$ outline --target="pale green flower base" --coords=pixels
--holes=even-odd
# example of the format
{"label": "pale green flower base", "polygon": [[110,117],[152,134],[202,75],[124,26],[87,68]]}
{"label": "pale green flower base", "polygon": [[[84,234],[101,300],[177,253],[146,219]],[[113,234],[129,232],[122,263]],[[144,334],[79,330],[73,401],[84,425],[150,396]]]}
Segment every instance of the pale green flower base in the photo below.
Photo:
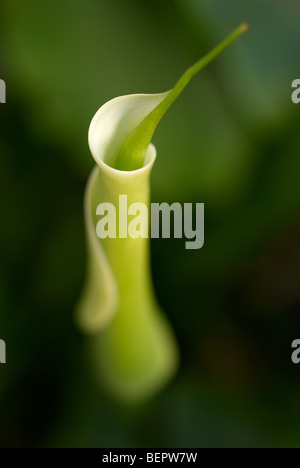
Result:
{"label": "pale green flower base", "polygon": [[96,211],[98,204],[105,202],[113,203],[117,211],[117,233],[119,228],[118,222],[119,195],[128,195],[128,205],[137,202],[150,206],[149,178],[156,156],[155,146],[149,145],[144,168],[128,172],[115,170],[101,161],[97,161],[98,165],[91,174],[86,193],[85,211],[89,248],[89,271],[86,284],[86,288],[77,310],[77,318],[81,328],[87,332],[94,333],[99,330],[96,336],[92,338],[93,356],[100,379],[105,386],[116,395],[125,400],[140,400],[158,391],[175,373],[178,365],[178,351],[173,334],[155,299],[150,274],[149,239],[110,239],[98,240],[96,233],[97,220]]}

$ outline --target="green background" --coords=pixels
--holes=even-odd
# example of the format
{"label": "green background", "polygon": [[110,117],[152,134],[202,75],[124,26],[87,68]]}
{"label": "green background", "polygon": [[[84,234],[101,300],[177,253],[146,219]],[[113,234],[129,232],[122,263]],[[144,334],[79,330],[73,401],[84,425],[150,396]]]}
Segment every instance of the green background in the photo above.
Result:
{"label": "green background", "polygon": [[[291,362],[291,342],[300,337],[299,297],[300,171],[300,107],[291,103],[292,81],[300,76],[300,6],[298,0],[165,0],[90,0],[14,1],[2,0],[0,7],[0,77],[7,82],[7,104],[0,106],[0,337],[7,343],[7,364],[0,367],[0,445],[4,447],[243,447],[300,447],[300,368]],[[86,179],[94,164],[87,146],[87,130],[92,117],[101,104],[117,96],[133,93],[154,93],[169,90],[183,71],[243,21],[250,21],[252,28],[215,63],[197,77],[161,122],[153,140],[159,153],[152,176],[152,201],[205,203],[205,247],[198,251],[185,251],[184,240],[153,240],[151,244],[153,275],[157,296],[176,333],[182,355],[180,371],[170,385],[150,401],[137,407],[115,403],[99,386],[89,364],[86,339],[74,326],[73,313],[85,275],[85,243],[82,202]]]}

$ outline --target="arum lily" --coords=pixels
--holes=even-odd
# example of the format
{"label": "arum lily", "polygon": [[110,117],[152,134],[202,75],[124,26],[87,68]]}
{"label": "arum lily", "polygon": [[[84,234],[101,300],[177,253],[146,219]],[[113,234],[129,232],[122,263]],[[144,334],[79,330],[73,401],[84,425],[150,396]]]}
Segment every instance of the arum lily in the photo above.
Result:
{"label": "arum lily", "polygon": [[77,322],[82,330],[95,337],[91,340],[93,353],[102,382],[118,397],[128,400],[137,400],[145,398],[159,390],[174,374],[178,366],[178,352],[173,333],[165,317],[157,304],[152,285],[149,264],[149,239],[140,237],[136,239],[121,235],[117,238],[105,238],[100,241],[96,234],[97,216],[96,212],[98,204],[107,203],[113,204],[117,211],[117,232],[123,232],[122,219],[119,219],[119,196],[127,195],[128,205],[139,203],[150,204],[150,175],[156,156],[156,149],[151,143],[152,136],[161,118],[194,76],[223,51],[248,28],[248,24],[243,24],[205,57],[185,72],[173,89],[165,93],[149,95],[131,95],[116,98],[101,107],[92,120],[89,131],[89,144],[91,152],[97,164],[90,177],[85,194],[85,220],[87,233],[88,255],[88,268],[85,288],[76,311]]}

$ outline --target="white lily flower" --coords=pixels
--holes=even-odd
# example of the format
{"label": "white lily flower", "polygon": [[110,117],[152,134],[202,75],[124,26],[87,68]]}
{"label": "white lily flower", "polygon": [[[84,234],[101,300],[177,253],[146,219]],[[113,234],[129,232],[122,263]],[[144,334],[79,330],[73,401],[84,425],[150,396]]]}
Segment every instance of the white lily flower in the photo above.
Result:
{"label": "white lily flower", "polygon": [[174,374],[178,366],[179,356],[173,333],[165,317],[157,304],[153,290],[149,264],[149,238],[107,238],[99,240],[96,233],[97,218],[96,214],[97,206],[102,203],[110,203],[116,207],[116,218],[119,225],[119,196],[127,195],[128,204],[141,203],[150,206],[150,175],[156,156],[156,149],[151,143],[152,136],[161,118],[193,77],[224,50],[249,27],[244,23],[233,33],[209,54],[184,73],[173,89],[163,94],[144,95],[140,94],[120,97],[112,100],[101,107],[92,120],[89,131],[89,146],[97,165],[90,176],[85,195],[85,218],[89,259],[86,285],[78,305],[76,315],[78,324],[82,330],[94,336],[92,342],[93,352],[102,381],[116,396],[128,400],[139,400],[151,395],[160,389]]}

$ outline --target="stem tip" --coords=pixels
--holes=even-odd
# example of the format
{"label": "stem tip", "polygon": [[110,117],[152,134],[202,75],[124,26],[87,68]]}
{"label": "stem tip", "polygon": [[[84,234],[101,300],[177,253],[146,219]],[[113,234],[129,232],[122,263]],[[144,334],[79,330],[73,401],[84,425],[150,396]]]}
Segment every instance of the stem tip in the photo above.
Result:
{"label": "stem tip", "polygon": [[250,27],[250,23],[249,22],[245,22],[241,24],[240,28],[241,32],[243,32],[247,31]]}

